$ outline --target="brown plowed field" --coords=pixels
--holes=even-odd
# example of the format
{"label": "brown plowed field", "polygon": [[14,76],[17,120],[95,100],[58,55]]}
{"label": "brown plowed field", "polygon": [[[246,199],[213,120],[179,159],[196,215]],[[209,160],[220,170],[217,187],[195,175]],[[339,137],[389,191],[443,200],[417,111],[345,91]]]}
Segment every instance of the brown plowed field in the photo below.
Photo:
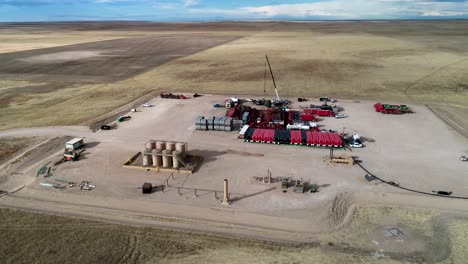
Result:
{"label": "brown plowed field", "polygon": [[123,80],[134,76],[174,59],[186,56],[238,38],[231,36],[202,36],[178,35],[176,36],[156,36],[111,40],[64,46],[58,47],[25,51],[1,54],[0,76],[8,78],[47,81],[51,79],[55,81],[78,82],[103,82]]}

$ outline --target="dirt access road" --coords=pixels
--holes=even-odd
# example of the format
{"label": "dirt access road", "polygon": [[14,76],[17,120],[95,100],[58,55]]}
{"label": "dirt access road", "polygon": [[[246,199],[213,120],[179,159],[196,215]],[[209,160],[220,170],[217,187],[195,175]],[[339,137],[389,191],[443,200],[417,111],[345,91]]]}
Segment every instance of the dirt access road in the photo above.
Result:
{"label": "dirt access road", "polygon": [[[26,165],[20,162],[3,171],[7,178],[0,184],[0,189],[10,191],[26,186],[14,194],[1,199],[0,204],[4,206],[98,219],[129,224],[147,225],[286,241],[314,241],[318,234],[335,230],[349,221],[356,206],[370,206],[377,205],[413,207],[466,212],[466,201],[415,195],[387,185],[366,182],[363,177],[364,173],[359,167],[329,166],[322,160],[330,153],[326,149],[242,143],[236,133],[194,131],[194,120],[198,115],[221,116],[226,110],[213,108],[213,104],[223,102],[225,97],[217,95],[206,95],[200,98],[180,101],[157,99],[150,102],[156,106],[131,114],[131,121],[120,123],[116,130],[92,133],[84,127],[62,127],[23,129],[1,132],[0,136],[22,135],[77,136],[84,137],[88,145],[81,161],[54,166],[54,175],[77,182],[88,180],[97,186],[96,191],[82,192],[76,189],[56,190],[39,185],[48,179],[36,178],[37,169],[44,164],[52,164],[61,158],[63,143],[56,143],[56,149],[49,149],[41,155],[28,156]],[[329,118],[320,121],[321,128],[344,129],[349,133],[358,133],[369,140],[365,142],[366,147],[349,153],[363,161],[363,165],[377,175],[405,186],[429,192],[433,190],[449,190],[460,196],[468,196],[466,166],[457,157],[466,150],[467,139],[452,130],[424,106],[412,106],[416,114],[396,116],[384,115],[372,111],[372,102],[342,100],[338,104],[343,107],[348,118],[342,119]],[[143,196],[138,188],[145,182],[162,185],[170,175],[122,168],[122,164],[130,157],[144,148],[144,142],[154,139],[188,142],[190,152],[204,157],[204,163],[194,175],[175,174],[166,191]],[[314,194],[282,193],[278,187],[253,183],[252,177],[265,175],[268,168],[275,176],[284,176],[311,181],[321,186],[320,193]],[[229,179],[232,198],[235,202],[230,207],[224,207],[213,197],[216,190],[220,197],[223,179]],[[196,197],[193,189],[199,189]],[[181,196],[176,190],[181,187]]]}

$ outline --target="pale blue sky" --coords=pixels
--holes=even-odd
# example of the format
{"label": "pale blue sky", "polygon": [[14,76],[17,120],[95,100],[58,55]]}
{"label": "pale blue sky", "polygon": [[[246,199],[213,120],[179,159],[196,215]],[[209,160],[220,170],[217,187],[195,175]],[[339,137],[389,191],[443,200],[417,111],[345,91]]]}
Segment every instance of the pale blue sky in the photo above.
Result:
{"label": "pale blue sky", "polygon": [[78,20],[138,20],[161,21],[198,21],[221,20],[349,20],[372,19],[468,19],[468,0],[311,0],[289,0],[260,0],[256,1],[238,0],[227,1],[219,0],[179,0],[173,1],[165,0],[29,0],[0,0],[0,21],[55,21]]}

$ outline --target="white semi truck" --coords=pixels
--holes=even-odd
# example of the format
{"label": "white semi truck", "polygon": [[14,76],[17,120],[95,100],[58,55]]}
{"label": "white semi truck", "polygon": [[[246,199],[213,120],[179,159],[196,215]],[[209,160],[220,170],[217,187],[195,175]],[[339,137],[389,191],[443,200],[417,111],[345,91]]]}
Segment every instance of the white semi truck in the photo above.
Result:
{"label": "white semi truck", "polygon": [[65,143],[64,157],[64,161],[75,161],[79,159],[80,155],[83,150],[84,146],[84,142],[83,138],[75,138]]}

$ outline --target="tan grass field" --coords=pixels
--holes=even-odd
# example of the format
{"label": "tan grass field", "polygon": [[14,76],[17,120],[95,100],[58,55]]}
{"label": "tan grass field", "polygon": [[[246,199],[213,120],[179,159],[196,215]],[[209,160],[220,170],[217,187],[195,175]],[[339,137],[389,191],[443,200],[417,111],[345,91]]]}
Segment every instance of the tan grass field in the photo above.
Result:
{"label": "tan grass field", "polygon": [[[29,82],[26,75],[0,80],[0,126],[2,130],[21,127],[79,124],[130,102],[151,91],[176,91],[233,94],[264,94],[265,53],[269,55],[281,96],[302,96],[313,97],[323,95],[345,98],[382,100],[424,104],[430,103],[468,105],[468,44],[468,37],[463,31],[464,21],[455,23],[442,21],[437,26],[425,27],[418,22],[382,23],[303,24],[299,23],[264,25],[260,28],[236,29],[229,26],[229,31],[212,30],[213,25],[203,32],[203,23],[194,29],[129,31],[109,30],[61,30],[57,32],[40,30],[31,35],[32,28],[24,32],[19,29],[0,30],[0,53],[18,50],[34,49],[110,39],[153,35],[206,34],[245,37],[192,55],[175,60],[123,81],[96,84],[55,82],[52,75],[48,82]],[[268,76],[266,84],[266,93],[273,95],[272,81]]]}
{"label": "tan grass field", "polygon": [[[436,215],[431,211],[390,208],[369,208],[356,211],[355,218],[349,227],[321,238],[321,243],[306,245],[281,244],[180,232],[160,230],[152,228],[133,227],[69,218],[25,212],[7,209],[0,209],[1,223],[0,234],[5,242],[0,245],[0,256],[4,263],[166,263],[354,263],[462,263],[466,258],[468,243],[466,239],[467,221],[462,219],[450,221],[445,228],[439,229],[433,224]],[[407,233],[408,240],[414,240],[412,245],[421,245],[426,257],[419,254],[407,255],[402,254],[396,255],[383,251],[379,258],[372,247],[379,248],[369,240],[369,225],[382,227],[382,223],[389,217],[394,219],[405,232],[411,227],[416,233]],[[383,229],[374,232],[376,237],[380,237],[380,242],[407,245],[405,241],[396,242],[393,238],[383,237]],[[445,235],[448,240],[439,240],[447,243],[438,248],[431,248],[431,243]],[[415,238],[417,233],[428,240],[424,242]],[[434,252],[428,254],[429,249]]]}

